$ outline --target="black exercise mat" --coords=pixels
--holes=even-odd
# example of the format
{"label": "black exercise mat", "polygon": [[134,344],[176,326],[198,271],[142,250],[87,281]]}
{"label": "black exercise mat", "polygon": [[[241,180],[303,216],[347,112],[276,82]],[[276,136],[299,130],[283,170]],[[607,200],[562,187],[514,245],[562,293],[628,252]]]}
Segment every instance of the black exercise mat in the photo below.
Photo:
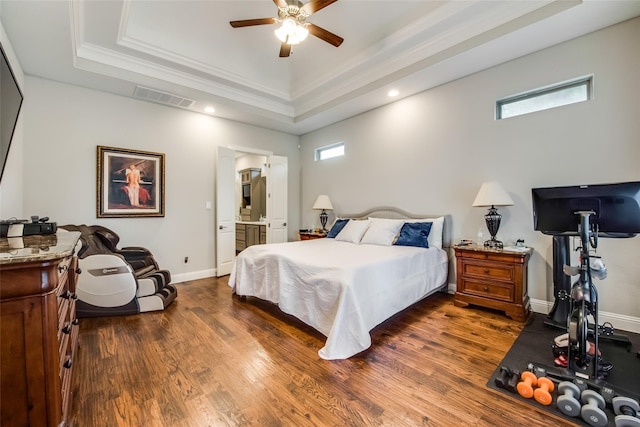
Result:
{"label": "black exercise mat", "polygon": [[[532,319],[522,331],[511,348],[488,381],[487,386],[528,404],[534,405],[580,425],[589,426],[583,419],[565,416],[556,406],[557,390],[553,394],[553,403],[548,406],[541,405],[533,399],[525,399],[518,394],[514,394],[496,386],[494,380],[500,373],[500,367],[505,366],[523,372],[529,362],[553,368],[553,356],[552,349],[553,339],[565,331],[544,325],[545,315],[539,314],[534,314]],[[631,343],[631,348],[618,342],[611,341],[601,336],[599,342],[599,347],[604,359],[613,363],[614,367],[606,379],[607,385],[614,389],[617,387],[628,391],[637,400],[640,396],[640,358],[637,357],[637,353],[640,348],[640,334],[631,333],[616,330],[615,335],[627,335]],[[605,411],[609,420],[608,426],[615,426],[613,409],[607,407]]]}

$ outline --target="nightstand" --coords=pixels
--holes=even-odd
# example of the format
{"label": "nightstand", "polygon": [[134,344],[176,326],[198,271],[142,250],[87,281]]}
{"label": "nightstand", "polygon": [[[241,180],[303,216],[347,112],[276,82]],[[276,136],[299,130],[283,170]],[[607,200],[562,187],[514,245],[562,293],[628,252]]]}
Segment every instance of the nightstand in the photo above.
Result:
{"label": "nightstand", "polygon": [[310,231],[301,231],[299,232],[300,240],[311,240],[315,239],[324,238],[326,237],[326,233]]}
{"label": "nightstand", "polygon": [[492,249],[474,245],[468,246],[454,246],[456,261],[457,287],[454,299],[454,304],[459,307],[465,307],[471,304],[504,311],[511,318],[518,321],[525,321],[530,314],[530,305],[527,287],[527,266],[529,258],[533,252],[533,248],[522,248],[522,250]]}

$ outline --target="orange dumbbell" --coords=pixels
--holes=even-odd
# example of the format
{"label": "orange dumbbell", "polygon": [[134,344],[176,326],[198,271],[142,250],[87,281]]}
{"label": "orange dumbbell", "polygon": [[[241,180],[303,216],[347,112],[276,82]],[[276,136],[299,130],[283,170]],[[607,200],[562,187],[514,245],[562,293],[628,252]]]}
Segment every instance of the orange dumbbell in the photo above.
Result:
{"label": "orange dumbbell", "polygon": [[534,393],[533,389],[537,384],[537,377],[533,373],[529,371],[524,371],[521,376],[522,381],[517,384],[517,390],[520,395],[525,398],[529,398],[533,397]]}
{"label": "orange dumbbell", "polygon": [[536,388],[533,394],[536,401],[541,404],[546,406],[552,404],[552,398],[551,393],[554,389],[554,385],[552,381],[546,377],[542,377],[537,379],[538,388]]}

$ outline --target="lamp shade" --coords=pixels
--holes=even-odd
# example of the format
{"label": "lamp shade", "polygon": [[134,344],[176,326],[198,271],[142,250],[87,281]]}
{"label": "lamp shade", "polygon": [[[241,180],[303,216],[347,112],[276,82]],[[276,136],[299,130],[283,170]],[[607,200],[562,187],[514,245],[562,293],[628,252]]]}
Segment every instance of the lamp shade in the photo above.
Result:
{"label": "lamp shade", "polygon": [[509,206],[515,204],[504,188],[496,181],[490,181],[482,184],[482,185],[474,201],[472,206],[476,207],[491,206]]}
{"label": "lamp shade", "polygon": [[312,209],[317,210],[333,210],[333,207],[331,202],[328,196],[326,195],[320,195],[315,202]]}

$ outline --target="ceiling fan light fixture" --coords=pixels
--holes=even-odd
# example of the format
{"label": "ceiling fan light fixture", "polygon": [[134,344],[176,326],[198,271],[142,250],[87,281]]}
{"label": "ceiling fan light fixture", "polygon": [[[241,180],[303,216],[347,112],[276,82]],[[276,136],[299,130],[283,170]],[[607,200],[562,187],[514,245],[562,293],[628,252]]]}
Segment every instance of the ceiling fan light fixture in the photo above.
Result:
{"label": "ceiling fan light fixture", "polygon": [[292,50],[292,46],[300,43],[306,39],[310,34],[336,47],[340,46],[345,39],[315,24],[306,22],[307,18],[317,12],[334,3],[339,0],[307,0],[305,4],[298,0],[272,0],[278,8],[278,14],[277,18],[261,18],[230,21],[231,27],[236,28],[273,24],[277,24],[280,26],[273,32],[281,43],[279,57],[283,58],[290,57]]}
{"label": "ceiling fan light fixture", "polygon": [[292,45],[298,44],[302,41],[307,37],[309,32],[305,25],[298,24],[293,18],[289,17],[282,22],[282,26],[274,31],[275,35],[281,42],[286,43]]}
{"label": "ceiling fan light fixture", "polygon": [[290,43],[293,44],[297,44],[301,42],[306,39],[309,33],[308,29],[305,26],[301,25],[297,25],[295,32],[293,36],[295,42],[297,43]]}
{"label": "ceiling fan light fixture", "polygon": [[274,32],[277,38],[282,42],[286,42],[289,37],[294,34],[297,25],[292,18],[287,18],[282,21],[282,26],[275,30]]}
{"label": "ceiling fan light fixture", "polygon": [[288,35],[283,29],[283,27],[277,28],[274,32],[277,38],[282,42],[286,42]]}

